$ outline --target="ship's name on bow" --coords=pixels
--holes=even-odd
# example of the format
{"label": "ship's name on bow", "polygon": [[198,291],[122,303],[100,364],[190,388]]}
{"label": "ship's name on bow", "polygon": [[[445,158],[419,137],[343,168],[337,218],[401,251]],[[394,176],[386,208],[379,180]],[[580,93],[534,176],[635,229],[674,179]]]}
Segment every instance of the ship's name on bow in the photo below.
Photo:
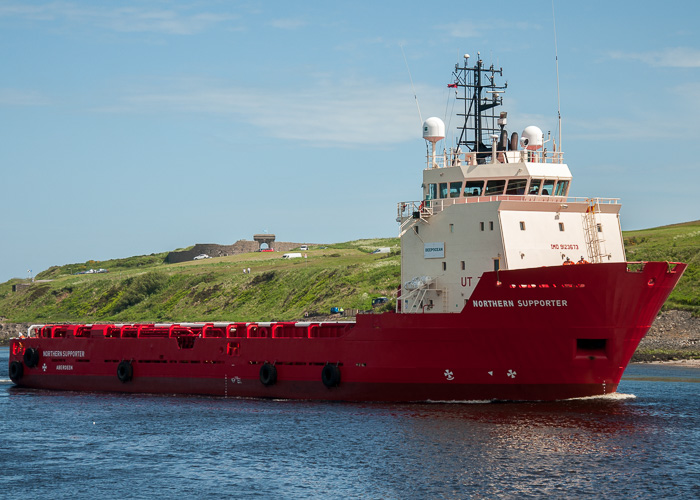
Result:
{"label": "ship's name on bow", "polygon": [[567,300],[519,300],[515,301],[511,300],[472,300],[472,307],[489,308],[500,308],[523,307],[568,307]]}

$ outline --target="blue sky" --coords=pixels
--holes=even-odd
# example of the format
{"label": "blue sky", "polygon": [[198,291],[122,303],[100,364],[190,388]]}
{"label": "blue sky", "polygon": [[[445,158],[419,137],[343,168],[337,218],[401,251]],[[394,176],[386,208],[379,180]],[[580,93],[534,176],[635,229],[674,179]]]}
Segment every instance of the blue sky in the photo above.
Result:
{"label": "blue sky", "polygon": [[[528,124],[556,132],[557,88],[551,0],[485,2],[447,1],[438,3],[403,1],[306,2],[194,1],[188,2],[0,1],[0,173],[4,206],[0,216],[0,281],[35,273],[54,265],[161,252],[200,243],[229,244],[267,230],[282,241],[331,242],[397,235],[396,202],[418,199],[426,149],[408,67],[423,118],[445,115],[452,69],[466,52],[502,67],[509,86],[502,109],[508,111],[509,131],[521,132]],[[564,154],[575,178],[570,195],[622,198],[622,229],[638,229],[700,219],[697,117],[700,112],[700,1],[643,2],[555,2]]]}

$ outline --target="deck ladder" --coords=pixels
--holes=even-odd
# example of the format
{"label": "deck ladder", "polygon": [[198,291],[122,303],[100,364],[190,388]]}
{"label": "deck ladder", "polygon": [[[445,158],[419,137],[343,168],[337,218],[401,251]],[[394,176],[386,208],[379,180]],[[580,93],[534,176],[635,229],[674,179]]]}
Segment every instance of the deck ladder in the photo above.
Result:
{"label": "deck ladder", "polygon": [[599,199],[588,199],[588,207],[583,217],[584,237],[586,244],[589,261],[593,263],[600,263],[602,259],[601,245],[604,241],[601,237],[602,232],[599,230],[599,226],[595,215],[600,211]]}

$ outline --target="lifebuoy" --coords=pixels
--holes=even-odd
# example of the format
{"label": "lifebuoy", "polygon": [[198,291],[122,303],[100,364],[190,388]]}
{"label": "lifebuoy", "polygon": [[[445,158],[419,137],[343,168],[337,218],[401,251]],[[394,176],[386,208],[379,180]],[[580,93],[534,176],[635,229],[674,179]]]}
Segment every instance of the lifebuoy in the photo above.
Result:
{"label": "lifebuoy", "polygon": [[259,377],[262,384],[266,386],[271,386],[275,384],[277,380],[277,372],[276,367],[272,364],[266,362],[261,366]]}
{"label": "lifebuoy", "polygon": [[10,362],[9,371],[9,375],[11,380],[16,383],[22,378],[23,374],[23,364],[17,361]]}
{"label": "lifebuoy", "polygon": [[32,368],[38,365],[39,359],[39,353],[37,349],[31,348],[27,348],[24,353],[23,358],[24,362],[28,368]]}
{"label": "lifebuoy", "polygon": [[120,362],[117,368],[117,377],[123,384],[133,379],[133,367],[131,362],[125,360]]}
{"label": "lifebuoy", "polygon": [[323,383],[327,388],[331,388],[336,387],[340,384],[341,378],[341,373],[339,367],[336,365],[330,364],[326,364],[322,370],[321,378]]}

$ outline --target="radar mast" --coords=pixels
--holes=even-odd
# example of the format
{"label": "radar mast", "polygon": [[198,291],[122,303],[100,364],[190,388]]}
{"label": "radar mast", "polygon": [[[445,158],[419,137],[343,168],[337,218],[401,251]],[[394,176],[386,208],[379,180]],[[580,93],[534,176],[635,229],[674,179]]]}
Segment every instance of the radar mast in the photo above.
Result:
{"label": "radar mast", "polygon": [[458,127],[461,131],[457,144],[458,149],[464,146],[471,152],[475,152],[479,163],[484,163],[492,154],[492,136],[500,137],[498,144],[498,150],[505,150],[507,143],[507,134],[504,128],[506,123],[506,113],[501,113],[496,117],[495,108],[502,105],[502,95],[507,87],[507,83],[499,86],[496,82],[496,75],[502,76],[502,68],[497,69],[492,65],[486,69],[478,52],[477,63],[472,67],[468,67],[469,54],[465,54],[463,67],[456,63],[453,74],[454,82],[451,87],[457,88],[457,99],[463,101],[463,112],[456,114],[465,118],[462,126]]}

